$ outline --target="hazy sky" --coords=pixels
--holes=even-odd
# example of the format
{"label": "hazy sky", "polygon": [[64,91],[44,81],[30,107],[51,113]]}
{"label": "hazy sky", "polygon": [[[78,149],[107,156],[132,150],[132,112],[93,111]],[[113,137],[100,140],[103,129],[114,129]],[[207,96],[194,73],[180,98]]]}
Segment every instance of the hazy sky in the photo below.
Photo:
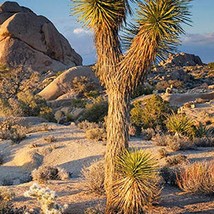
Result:
{"label": "hazy sky", "polygon": [[[87,29],[83,29],[80,23],[77,23],[75,17],[70,16],[70,8],[73,1],[67,0],[16,0],[16,2],[23,6],[29,7],[32,10],[39,15],[43,15],[50,19],[54,23],[57,28],[69,41],[71,45],[83,58],[83,64],[90,64],[95,62],[95,51],[93,43],[93,36],[92,32]],[[192,15],[192,27],[185,27],[186,35],[182,37],[182,45],[178,49],[185,52],[194,54],[200,56],[205,63],[209,62],[214,61],[214,0],[193,0],[191,9]],[[1,3],[5,2],[0,0],[0,4]]]}

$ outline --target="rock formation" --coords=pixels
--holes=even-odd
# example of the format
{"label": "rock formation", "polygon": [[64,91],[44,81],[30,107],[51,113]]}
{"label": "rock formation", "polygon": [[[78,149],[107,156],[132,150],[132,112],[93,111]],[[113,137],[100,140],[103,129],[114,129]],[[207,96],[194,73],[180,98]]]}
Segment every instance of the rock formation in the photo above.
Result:
{"label": "rock formation", "polygon": [[167,60],[160,63],[160,65],[167,66],[190,66],[203,65],[203,63],[200,58],[199,56],[196,56],[193,54],[182,53],[184,52],[180,53],[174,55],[170,54],[168,59]]}
{"label": "rock formation", "polygon": [[74,67],[64,72],[59,76],[52,82],[39,93],[40,96],[47,100],[54,100],[58,98],[60,96],[66,93],[66,90],[70,90],[72,87],[72,82],[75,77],[78,77],[85,76],[92,80],[93,82],[97,83],[99,82],[94,73],[93,72],[90,67],[84,66],[76,66],[78,67]]}
{"label": "rock formation", "polygon": [[32,70],[40,71],[55,70],[53,71],[63,70],[68,68],[74,66],[82,65],[82,60],[81,56],[76,53],[71,47],[68,41],[60,34],[52,23],[48,19],[43,16],[39,16],[27,8],[19,6],[17,2],[4,2],[0,7],[0,64],[9,67],[27,66],[32,68]]}

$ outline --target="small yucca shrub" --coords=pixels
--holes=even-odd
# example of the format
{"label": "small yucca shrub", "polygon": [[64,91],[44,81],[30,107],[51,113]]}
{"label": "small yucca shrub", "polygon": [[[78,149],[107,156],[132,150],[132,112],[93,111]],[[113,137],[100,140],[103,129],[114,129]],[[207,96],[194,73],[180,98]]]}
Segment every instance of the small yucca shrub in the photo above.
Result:
{"label": "small yucca shrub", "polygon": [[209,161],[211,162],[198,162],[182,167],[178,176],[177,177],[177,181],[178,185],[183,191],[188,192],[194,193],[213,194],[214,192],[214,161]]}
{"label": "small yucca shrub", "polygon": [[195,127],[193,122],[190,118],[183,114],[173,114],[167,118],[166,125],[167,129],[171,132],[175,134],[187,136],[191,138],[193,138],[195,135]]}
{"label": "small yucca shrub", "polygon": [[114,195],[112,199],[112,204],[118,211],[123,213],[130,214],[140,213],[144,211],[145,205],[150,205],[154,202],[156,202],[159,196],[161,189],[159,183],[160,179],[157,171],[157,165],[156,161],[152,158],[151,154],[141,150],[135,151],[127,151],[127,150],[118,157],[117,164],[117,169],[118,177],[113,185],[113,189]]}

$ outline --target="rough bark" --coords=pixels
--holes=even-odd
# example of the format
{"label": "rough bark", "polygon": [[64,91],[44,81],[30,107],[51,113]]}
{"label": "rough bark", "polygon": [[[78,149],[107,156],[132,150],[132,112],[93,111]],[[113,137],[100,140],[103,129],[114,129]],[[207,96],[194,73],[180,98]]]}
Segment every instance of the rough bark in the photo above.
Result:
{"label": "rough bark", "polygon": [[116,161],[117,156],[126,148],[128,148],[128,136],[129,114],[129,97],[126,95],[121,93],[117,90],[112,89],[112,90],[107,92],[108,96],[108,100],[109,106],[107,121],[107,141],[105,161],[106,161],[105,170],[105,185],[107,197],[106,212],[109,214],[114,213],[114,207],[111,206],[111,201],[113,194],[112,185],[116,175],[115,171]]}

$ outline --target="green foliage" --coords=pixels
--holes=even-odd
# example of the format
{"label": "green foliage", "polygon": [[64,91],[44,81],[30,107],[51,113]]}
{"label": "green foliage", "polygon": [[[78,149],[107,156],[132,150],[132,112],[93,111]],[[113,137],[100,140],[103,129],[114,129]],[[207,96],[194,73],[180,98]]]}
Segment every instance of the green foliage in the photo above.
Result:
{"label": "green foliage", "polygon": [[90,122],[102,122],[104,121],[104,117],[107,115],[108,109],[108,105],[107,101],[102,98],[103,97],[99,97],[92,102],[94,103],[87,104],[86,107],[85,111],[81,117],[80,121],[81,120],[82,121],[86,120]]}
{"label": "green foliage", "polygon": [[81,76],[79,77],[75,77],[72,82],[72,89],[77,93],[79,97],[95,97],[99,96],[99,93],[98,88],[99,88],[98,84],[93,81],[87,77],[85,76]]}
{"label": "green foliage", "polygon": [[164,121],[169,114],[171,114],[172,110],[169,105],[169,103],[163,100],[160,96],[156,95],[152,95],[151,97],[146,99],[143,104],[142,102],[138,102],[134,103],[134,107],[132,108],[130,113],[131,115],[131,123],[137,126],[141,126],[146,129],[147,128],[154,128],[157,126],[161,126],[164,130],[165,126]]}
{"label": "green foliage", "polygon": [[142,95],[148,95],[153,93],[154,88],[143,84],[141,82],[136,88],[132,94],[131,98],[133,99]]}
{"label": "green foliage", "polygon": [[46,119],[50,121],[54,121],[54,116],[51,108],[49,107],[44,99],[36,95],[33,95],[30,91],[26,91],[24,92],[20,92],[18,95],[18,100],[20,104],[20,108],[22,109],[24,115],[27,116],[38,116]]}
{"label": "green foliage", "polygon": [[114,196],[112,203],[113,207],[117,208],[119,212],[132,214],[139,213],[143,213],[145,204],[146,206],[157,200],[160,193],[159,178],[157,170],[157,163],[155,159],[151,155],[151,154],[142,150],[130,151],[125,150],[118,158],[117,163],[117,171],[118,179],[114,182],[113,186]]}
{"label": "green foliage", "polygon": [[208,66],[210,69],[214,69],[214,62],[210,62],[209,64],[208,62]]}
{"label": "green foliage", "polygon": [[166,125],[167,129],[171,132],[175,134],[187,136],[191,138],[193,138],[195,135],[195,127],[193,121],[188,117],[184,114],[173,114],[167,118]]}
{"label": "green foliage", "polygon": [[87,103],[88,102],[84,99],[79,98],[75,99],[72,99],[71,102],[71,106],[75,108],[85,108],[85,107]]}

